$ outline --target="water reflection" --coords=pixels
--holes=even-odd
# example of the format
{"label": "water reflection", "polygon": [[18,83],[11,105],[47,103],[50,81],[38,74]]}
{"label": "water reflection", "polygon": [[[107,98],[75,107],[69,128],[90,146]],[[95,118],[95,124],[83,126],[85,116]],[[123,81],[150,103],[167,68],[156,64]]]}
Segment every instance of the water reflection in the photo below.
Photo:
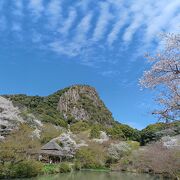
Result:
{"label": "water reflection", "polygon": [[[31,179],[32,180],[158,180],[160,179],[154,176],[151,176],[147,174],[140,174],[130,173],[112,172],[105,172],[87,171],[81,171],[79,172],[70,173],[62,174],[50,175],[46,176],[42,176]],[[26,180],[28,180],[27,178]]]}

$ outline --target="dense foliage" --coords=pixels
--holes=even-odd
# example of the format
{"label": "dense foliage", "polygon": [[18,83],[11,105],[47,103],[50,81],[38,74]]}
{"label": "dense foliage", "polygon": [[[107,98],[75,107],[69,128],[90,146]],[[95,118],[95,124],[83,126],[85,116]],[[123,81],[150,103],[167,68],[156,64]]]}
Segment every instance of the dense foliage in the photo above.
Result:
{"label": "dense foliage", "polygon": [[78,103],[80,104],[78,105],[83,107],[81,108],[83,108],[87,111],[90,116],[90,119],[87,120],[92,123],[95,122],[97,122],[101,124],[112,124],[113,122],[112,114],[111,113],[106,107],[104,103],[99,99],[98,98],[98,103],[94,103],[94,101],[89,97],[85,94],[80,94],[81,97]]}
{"label": "dense foliage", "polygon": [[65,91],[60,91],[50,96],[44,97],[36,96],[18,95],[9,95],[5,96],[5,97],[10,99],[13,103],[15,105],[21,108],[22,110],[22,114],[23,118],[26,118],[26,114],[31,113],[33,114],[42,121],[45,122],[53,123],[53,124],[62,126],[63,127],[67,127],[67,123],[66,122],[63,118],[62,114],[57,110],[57,106],[56,104],[58,101],[58,95],[59,95]]}
{"label": "dense foliage", "polygon": [[90,134],[90,138],[100,138],[100,130],[102,129],[100,125],[93,125],[91,128]]}
{"label": "dense foliage", "polygon": [[130,127],[130,126],[118,123],[115,123],[111,128],[107,128],[107,131],[109,135],[110,135],[112,139],[130,140],[139,141],[140,139],[140,132],[137,130]]}
{"label": "dense foliage", "polygon": [[101,156],[98,157],[99,152],[93,150],[93,148],[81,148],[76,154],[76,163],[78,163],[80,169],[80,167],[83,168],[90,168],[94,169],[103,167],[103,165],[104,165],[102,161]]}
{"label": "dense foliage", "polygon": [[34,160],[35,159],[33,155],[33,154],[37,154],[38,151],[40,147],[40,143],[38,139],[32,134],[33,129],[25,124],[20,125],[20,126],[18,130],[13,131],[10,135],[6,137],[6,141],[4,141],[0,142],[0,177],[6,178],[13,177],[30,177],[35,176],[41,172],[42,164]]}
{"label": "dense foliage", "polygon": [[86,123],[88,122],[81,121],[79,121],[75,123],[70,126],[71,131],[76,134],[80,132],[88,130],[90,128],[90,124]]}
{"label": "dense foliage", "polygon": [[59,167],[59,171],[60,173],[64,173],[71,172],[71,168],[69,164],[64,162],[62,163],[60,163]]}
{"label": "dense foliage", "polygon": [[169,123],[170,124],[162,123],[158,123],[147,126],[146,128],[141,131],[141,144],[144,145],[150,142],[159,140],[161,137],[169,135],[172,136],[179,134],[180,134],[180,121],[175,121],[177,122]]}
{"label": "dense foliage", "polygon": [[43,166],[40,162],[33,160],[23,160],[18,163],[14,164],[7,162],[4,165],[0,164],[0,178],[24,178],[37,176],[38,174],[42,173],[42,170]]}

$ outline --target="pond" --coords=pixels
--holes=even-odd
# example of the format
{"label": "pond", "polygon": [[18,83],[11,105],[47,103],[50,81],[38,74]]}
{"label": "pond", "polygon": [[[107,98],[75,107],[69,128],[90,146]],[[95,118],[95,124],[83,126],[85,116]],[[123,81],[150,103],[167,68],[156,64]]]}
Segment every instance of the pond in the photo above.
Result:
{"label": "pond", "polygon": [[[44,176],[40,176],[35,178],[31,178],[30,180],[160,180],[157,177],[146,174],[139,174],[131,173],[113,172],[107,172],[89,171],[80,171],[78,172],[68,173],[64,174],[60,174]],[[23,180],[27,180],[29,179],[25,179]]]}

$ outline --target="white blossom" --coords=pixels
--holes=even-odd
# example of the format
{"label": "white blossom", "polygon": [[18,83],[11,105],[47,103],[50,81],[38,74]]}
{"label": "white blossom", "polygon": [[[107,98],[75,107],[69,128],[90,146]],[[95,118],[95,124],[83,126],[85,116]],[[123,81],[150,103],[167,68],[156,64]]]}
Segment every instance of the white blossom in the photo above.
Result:
{"label": "white blossom", "polygon": [[167,122],[171,121],[172,120],[179,120],[180,114],[180,34],[174,35],[176,34],[164,34],[163,37],[165,40],[165,46],[164,50],[160,53],[157,54],[153,57],[147,55],[148,60],[152,62],[153,63],[151,69],[147,71],[145,71],[143,76],[140,80],[141,85],[145,87],[146,88],[151,88],[160,90],[161,92],[156,100],[161,106],[162,104],[162,109],[158,110],[155,110],[154,113],[155,114],[159,115],[159,118],[163,119]]}

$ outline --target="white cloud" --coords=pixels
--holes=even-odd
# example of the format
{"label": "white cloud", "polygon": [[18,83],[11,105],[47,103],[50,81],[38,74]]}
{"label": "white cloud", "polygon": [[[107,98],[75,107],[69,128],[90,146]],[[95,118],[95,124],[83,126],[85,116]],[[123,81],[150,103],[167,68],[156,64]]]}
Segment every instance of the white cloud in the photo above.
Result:
{"label": "white cloud", "polygon": [[51,0],[48,5],[47,7],[46,14],[47,14],[50,27],[51,27],[55,28],[58,24],[59,23],[61,18],[62,18],[62,4],[60,3],[63,3],[59,0]]}
{"label": "white cloud", "polygon": [[77,56],[79,53],[81,46],[78,46],[76,43],[72,42],[66,43],[68,42],[61,42],[57,40],[49,44],[49,47],[55,52],[59,54],[68,55],[66,56],[72,57]]}
{"label": "white cloud", "polygon": [[173,1],[169,1],[171,2],[164,4],[166,3],[157,3],[159,4],[155,7],[158,8],[153,10],[158,12],[156,13],[158,14],[153,14],[155,15],[147,20],[150,20],[146,22],[147,27],[146,30],[145,41],[149,42],[150,41],[156,36],[156,34],[161,32],[165,29],[168,29],[167,25],[168,27],[169,22],[173,20],[174,16],[178,9],[180,9],[180,2],[179,0],[175,0]]}
{"label": "white cloud", "polygon": [[122,27],[126,24],[128,16],[127,14],[123,14],[122,16],[121,13],[117,21],[113,27],[112,31],[110,32],[107,38],[107,41],[109,45],[112,45],[114,41],[118,39],[118,36],[120,31]]}
{"label": "white cloud", "polygon": [[137,14],[139,15],[135,16],[134,20],[132,22],[125,30],[125,32],[123,36],[123,40],[126,42],[131,42],[134,34],[136,33],[138,28],[143,25],[142,22],[143,18],[141,14]]}
{"label": "white cloud", "polygon": [[100,15],[98,19],[98,21],[94,30],[93,39],[93,41],[97,41],[101,40],[101,39],[104,35],[104,34],[108,27],[108,25],[113,16],[112,15],[109,11],[109,3],[103,2],[101,2],[99,6],[100,14]]}
{"label": "white cloud", "polygon": [[91,26],[91,22],[93,14],[92,13],[91,11],[90,13],[85,16],[78,25],[76,30],[76,34],[75,39],[77,42],[82,42],[86,41],[86,36]]}
{"label": "white cloud", "polygon": [[77,16],[76,10],[73,8],[71,8],[71,10],[69,12],[68,18],[67,19],[63,21],[62,26],[62,27],[58,29],[59,32],[65,35],[67,35],[68,34],[71,27],[72,27],[73,23],[75,20]]}
{"label": "white cloud", "polygon": [[[172,32],[177,32],[180,27],[180,14],[178,11],[180,8],[180,0],[174,0],[173,1],[167,0],[160,1],[154,0],[136,0],[138,1],[114,0],[99,1],[83,0],[73,1],[73,3],[68,3],[71,1],[65,0],[30,0],[26,1],[22,0],[11,0],[13,1],[0,0],[0,30],[10,29],[15,33],[22,31],[28,31],[28,35],[37,46],[41,43],[42,44],[55,52],[69,56],[74,56],[78,55],[81,57],[81,62],[90,64],[90,61],[104,62],[115,62],[120,61],[121,54],[126,53],[132,43],[136,43],[134,48],[137,58],[144,51],[150,47],[156,48],[152,42],[161,31]],[[7,13],[5,8],[9,2],[11,7],[13,7],[12,11]],[[27,17],[27,25],[22,21]],[[130,56],[137,60],[136,56]],[[33,33],[32,29],[38,33]],[[113,54],[114,49],[117,54]],[[111,52],[114,56],[111,57]],[[101,52],[98,54],[98,50]]]}

